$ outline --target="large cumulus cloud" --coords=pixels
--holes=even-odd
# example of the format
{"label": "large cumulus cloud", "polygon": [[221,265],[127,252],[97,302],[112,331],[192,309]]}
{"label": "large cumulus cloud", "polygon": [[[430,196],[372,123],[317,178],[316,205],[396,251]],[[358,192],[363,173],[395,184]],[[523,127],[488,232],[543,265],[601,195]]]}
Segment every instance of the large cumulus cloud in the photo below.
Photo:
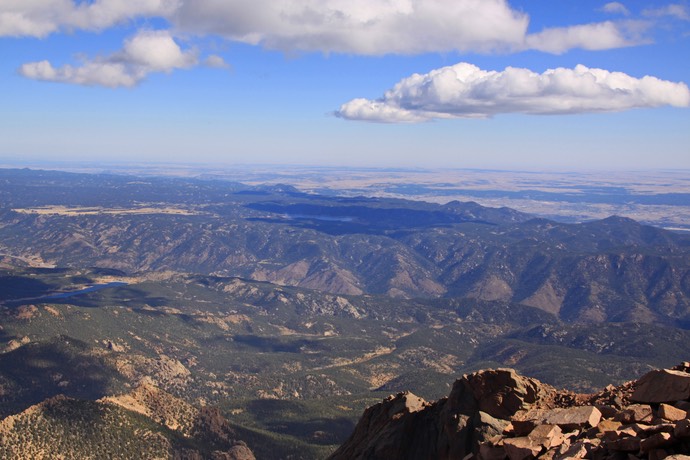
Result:
{"label": "large cumulus cloud", "polygon": [[390,53],[405,54],[452,51],[499,52],[532,49],[560,53],[572,48],[601,49],[621,47],[636,43],[636,37],[630,34],[625,25],[612,22],[584,24],[564,27],[548,28],[536,34],[528,34],[529,15],[512,8],[506,0],[292,0],[281,2],[269,0],[255,0],[249,3],[245,0],[197,0],[184,2],[174,15],[174,23],[182,30],[197,33],[209,33],[221,35],[233,40],[262,45],[271,49],[351,53],[367,55],[378,55]]}
{"label": "large cumulus cloud", "polygon": [[419,122],[445,118],[484,118],[506,113],[517,113],[546,115],[620,111],[637,108],[667,106],[686,107],[690,105],[690,91],[685,84],[661,80],[650,76],[636,78],[623,73],[591,68],[579,65],[572,69],[560,68],[548,70],[541,74],[522,68],[509,67],[502,71],[486,71],[466,62],[438,69],[426,74],[415,74],[402,80],[377,100],[355,99],[343,104],[335,114],[340,117],[353,120],[395,123],[404,122]]}
{"label": "large cumulus cloud", "polygon": [[451,2],[442,0],[291,0],[280,2],[269,0],[229,0],[222,2],[210,0],[183,3],[173,19],[180,29],[197,33],[210,33],[224,36],[233,40],[262,45],[272,49],[354,53],[370,55],[389,53],[416,53],[451,50],[490,50],[499,48],[512,47],[524,39],[529,21],[528,15],[511,9],[505,0],[460,0]]}
{"label": "large cumulus cloud", "polygon": [[622,24],[611,22],[584,24],[546,29],[534,34],[528,34],[529,15],[514,8],[505,0],[288,0],[278,2],[271,0],[100,0],[86,1],[64,0],[3,0],[0,4],[0,36],[28,36],[41,37],[64,30],[101,30],[123,22],[138,19],[163,18],[176,31],[200,36],[219,35],[231,40],[287,51],[339,52],[365,55],[402,54],[455,51],[466,52],[501,52],[531,49],[560,53],[572,48],[599,49],[627,46],[637,42]]}

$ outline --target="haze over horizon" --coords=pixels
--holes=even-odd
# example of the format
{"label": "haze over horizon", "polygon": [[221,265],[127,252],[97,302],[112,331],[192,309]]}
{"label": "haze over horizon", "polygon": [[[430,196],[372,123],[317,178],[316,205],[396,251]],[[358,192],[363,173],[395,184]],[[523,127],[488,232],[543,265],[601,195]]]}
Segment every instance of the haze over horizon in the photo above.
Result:
{"label": "haze over horizon", "polygon": [[346,166],[527,169],[690,169],[690,91],[686,83],[690,82],[690,6],[689,2],[597,1],[568,2],[400,0],[376,1],[305,0],[286,3],[196,0],[149,0],[135,3],[122,0],[44,0],[29,2],[11,0],[0,4],[0,31],[2,106],[0,113],[0,159],[18,161],[182,162],[187,163],[329,165]]}

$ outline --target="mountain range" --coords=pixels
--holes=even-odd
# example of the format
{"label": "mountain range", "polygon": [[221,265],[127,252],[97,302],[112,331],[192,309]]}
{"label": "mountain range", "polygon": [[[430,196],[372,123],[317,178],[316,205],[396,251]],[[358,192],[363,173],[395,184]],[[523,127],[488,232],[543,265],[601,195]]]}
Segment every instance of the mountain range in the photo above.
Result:
{"label": "mountain range", "polygon": [[[457,376],[480,369],[510,366],[552,385],[588,393],[685,360],[690,353],[690,236],[644,225],[620,216],[577,224],[548,220],[505,208],[486,208],[470,202],[439,204],[393,199],[306,194],[288,185],[250,186],[226,181],[0,169],[0,406],[5,444],[0,445],[10,458],[26,447],[38,459],[60,436],[35,443],[45,432],[68,433],[66,422],[48,413],[97,421],[98,433],[78,423],[69,437],[97,441],[113,430],[112,443],[128,437],[133,450],[152,439],[150,457],[193,458],[324,458],[351,434],[362,410],[391,393],[409,390],[431,399],[446,395]],[[131,459],[131,455],[86,442],[77,448]],[[183,408],[186,415],[168,415],[167,406]],[[211,436],[193,420],[218,428]]]}
{"label": "mountain range", "polygon": [[690,320],[690,236],[641,225],[630,219],[614,217],[580,224],[567,224],[536,218],[508,209],[485,208],[473,203],[452,202],[445,205],[374,198],[343,198],[304,194],[286,186],[248,188],[231,183],[187,179],[183,180],[5,170],[0,173],[0,195],[5,203],[0,219],[0,253],[13,265],[22,260],[39,260],[52,266],[78,268],[86,266],[114,268],[131,273],[169,270],[182,272],[240,277],[340,294],[381,294],[392,297],[458,297],[517,303],[535,307],[570,321],[626,321],[651,322],[686,326]]}

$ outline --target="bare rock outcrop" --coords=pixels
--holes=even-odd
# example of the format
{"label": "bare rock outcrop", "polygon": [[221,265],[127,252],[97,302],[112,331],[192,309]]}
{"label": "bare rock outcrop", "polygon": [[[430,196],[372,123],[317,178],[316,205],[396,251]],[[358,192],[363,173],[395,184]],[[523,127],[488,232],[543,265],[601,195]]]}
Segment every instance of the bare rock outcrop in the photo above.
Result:
{"label": "bare rock outcrop", "polygon": [[401,393],[367,409],[349,440],[330,457],[334,459],[345,459],[360,458],[375,459],[462,458],[474,450],[478,452],[479,443],[502,433],[508,424],[508,419],[519,410],[526,410],[539,403],[546,407],[554,406],[556,393],[555,389],[536,380],[520,376],[513,369],[498,369],[479,372],[466,376],[455,382],[449,397],[431,404],[410,393]]}
{"label": "bare rock outcrop", "polygon": [[555,389],[534,379],[521,376],[511,369],[486,370],[467,375],[456,381],[449,396],[434,403],[428,403],[409,393],[401,393],[367,409],[351,437],[329,458],[333,460],[348,459],[418,459],[511,460],[592,458],[597,460],[616,459],[682,460],[690,455],[690,363],[684,363],[671,369],[652,371],[638,380],[616,387],[610,386],[595,395],[580,395]]}
{"label": "bare rock outcrop", "polygon": [[436,435],[431,425],[427,431],[414,414],[423,413],[429,403],[411,393],[407,392],[388,397],[381,403],[367,409],[364,413],[349,441],[340,448],[332,458],[398,458],[402,449],[409,452],[414,451],[417,446],[425,447],[432,442]]}
{"label": "bare rock outcrop", "polygon": [[690,373],[678,370],[665,369],[651,371],[638,380],[631,398],[634,401],[648,403],[659,403],[690,399]]}

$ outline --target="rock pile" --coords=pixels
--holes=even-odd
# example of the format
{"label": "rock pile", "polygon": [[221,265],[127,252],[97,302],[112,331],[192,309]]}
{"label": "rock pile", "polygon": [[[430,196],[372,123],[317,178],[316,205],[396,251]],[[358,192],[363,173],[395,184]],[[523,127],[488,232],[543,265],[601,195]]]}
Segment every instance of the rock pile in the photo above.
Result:
{"label": "rock pile", "polygon": [[534,379],[523,377],[510,369],[487,370],[464,376],[456,381],[449,396],[434,403],[428,403],[410,393],[401,393],[367,409],[350,439],[332,455],[330,459],[419,459],[512,460],[581,458],[627,460],[642,459],[657,460],[690,459],[690,363],[684,363],[674,368],[651,371],[638,380],[616,387],[610,386],[595,395],[581,395],[555,389]]}

